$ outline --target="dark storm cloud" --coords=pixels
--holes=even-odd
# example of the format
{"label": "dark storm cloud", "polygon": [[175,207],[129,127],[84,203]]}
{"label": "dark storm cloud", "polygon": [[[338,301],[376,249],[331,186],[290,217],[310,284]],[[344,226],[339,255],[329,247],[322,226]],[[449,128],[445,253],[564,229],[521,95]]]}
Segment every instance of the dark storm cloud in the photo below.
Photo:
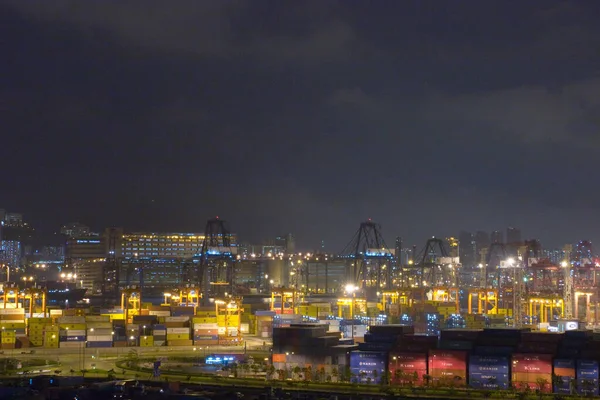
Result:
{"label": "dark storm cloud", "polygon": [[516,7],[505,1],[428,2],[264,1],[154,1],[13,1],[4,1],[2,22],[7,56],[0,93],[2,119],[14,134],[7,145],[6,163],[20,166],[19,178],[8,183],[9,194],[0,193],[0,206],[22,210],[56,224],[75,218],[101,227],[112,224],[142,229],[200,230],[207,216],[218,213],[246,238],[255,239],[284,231],[294,231],[306,245],[317,245],[322,238],[337,251],[350,239],[360,220],[371,217],[382,222],[390,243],[397,234],[418,242],[427,236],[449,234],[461,229],[497,229],[509,225],[520,226],[529,234],[556,243],[596,234],[590,222],[599,212],[592,200],[600,192],[589,180],[596,172],[592,157],[598,144],[600,42],[599,5],[595,2],[525,2]]}

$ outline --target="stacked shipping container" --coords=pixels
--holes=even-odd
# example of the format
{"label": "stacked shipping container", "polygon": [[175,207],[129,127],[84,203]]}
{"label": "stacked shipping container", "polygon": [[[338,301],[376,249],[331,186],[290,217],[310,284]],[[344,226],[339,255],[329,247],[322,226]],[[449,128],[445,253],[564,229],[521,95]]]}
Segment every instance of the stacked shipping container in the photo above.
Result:
{"label": "stacked shipping container", "polygon": [[485,356],[471,355],[469,359],[469,385],[474,388],[499,389],[508,389],[510,385],[509,373],[510,365],[509,358],[504,356]]}
{"label": "stacked shipping container", "polygon": [[433,349],[429,351],[428,367],[429,375],[434,383],[453,385],[465,385],[467,381],[467,352],[454,350],[443,350]]}
{"label": "stacked shipping container", "polygon": [[523,354],[517,353],[512,355],[512,383],[518,388],[522,388],[529,387],[530,389],[539,390],[543,392],[550,392],[552,380],[552,355],[540,354]]}
{"label": "stacked shipping container", "polygon": [[389,357],[389,364],[390,380],[393,384],[406,385],[419,385],[423,383],[423,379],[427,374],[427,353],[392,352]]}
{"label": "stacked shipping container", "polygon": [[598,362],[590,360],[577,360],[576,365],[576,372],[577,386],[579,394],[597,396],[599,393],[599,386],[598,379],[599,377]]}

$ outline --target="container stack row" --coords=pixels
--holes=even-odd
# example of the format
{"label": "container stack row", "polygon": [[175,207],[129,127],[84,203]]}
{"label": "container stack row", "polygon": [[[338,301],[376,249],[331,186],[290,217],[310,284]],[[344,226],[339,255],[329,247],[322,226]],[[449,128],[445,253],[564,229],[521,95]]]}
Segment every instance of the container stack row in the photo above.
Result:
{"label": "container stack row", "polygon": [[593,340],[591,331],[569,331],[564,334],[542,333],[516,329],[451,330],[442,331],[439,341],[437,337],[416,335],[409,332],[393,331],[384,327],[372,327],[357,351],[351,352],[350,365],[354,380],[364,383],[380,381],[387,371],[391,385],[421,385],[425,383],[444,386],[468,386],[480,389],[500,390],[512,387],[523,390],[527,389],[566,394],[599,395],[599,378],[600,341]]}

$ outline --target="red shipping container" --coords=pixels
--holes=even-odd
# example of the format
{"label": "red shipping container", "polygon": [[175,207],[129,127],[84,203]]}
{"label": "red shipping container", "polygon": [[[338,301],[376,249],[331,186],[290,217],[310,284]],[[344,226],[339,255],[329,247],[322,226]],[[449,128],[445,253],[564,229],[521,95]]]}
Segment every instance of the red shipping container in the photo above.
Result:
{"label": "red shipping container", "polygon": [[414,384],[415,385],[421,385],[427,372],[427,353],[392,353],[389,357],[389,365],[390,377],[393,384],[406,385]]}
{"label": "red shipping container", "polygon": [[435,350],[430,350],[428,363],[429,369],[437,369],[466,370],[467,358],[467,352],[463,351],[455,350],[441,350],[437,349]]}
{"label": "red shipping container", "polygon": [[548,354],[527,354],[515,353],[512,357],[512,372],[515,373],[544,374],[552,374],[552,355]]}
{"label": "red shipping container", "polygon": [[552,374],[530,373],[517,373],[513,372],[511,379],[513,386],[519,389],[524,389],[528,387],[533,390],[541,389],[544,392],[551,392],[552,388]]}
{"label": "red shipping container", "polygon": [[424,353],[391,353],[389,357],[389,361],[390,369],[415,370],[427,370],[427,355]]}
{"label": "red shipping container", "polygon": [[[434,380],[451,380],[457,384],[463,384],[466,382],[467,368],[467,352],[455,350],[437,350],[430,350],[428,361],[428,371]],[[458,382],[456,379],[457,377],[461,379]]]}

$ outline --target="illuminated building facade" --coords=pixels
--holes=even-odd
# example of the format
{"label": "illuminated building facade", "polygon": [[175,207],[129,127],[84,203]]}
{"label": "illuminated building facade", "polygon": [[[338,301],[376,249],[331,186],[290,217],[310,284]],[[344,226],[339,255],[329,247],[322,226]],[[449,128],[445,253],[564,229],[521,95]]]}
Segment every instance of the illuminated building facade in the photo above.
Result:
{"label": "illuminated building facade", "polygon": [[[201,251],[204,239],[204,235],[199,233],[124,233],[122,240],[122,248],[121,253],[123,258],[156,258],[179,259],[191,259],[198,256]],[[236,246],[236,237],[231,235],[232,246]],[[218,244],[222,245],[222,241]]]}
{"label": "illuminated building facade", "polygon": [[6,240],[2,240],[0,243],[0,263],[8,265],[9,268],[14,268],[19,267],[21,263],[22,249],[20,241]]}
{"label": "illuminated building facade", "polygon": [[99,235],[93,235],[81,237],[71,237],[67,239],[65,249],[65,270],[67,274],[71,272],[71,277],[79,286],[88,290],[90,294],[97,293],[100,291],[103,277],[103,268],[106,260],[107,250],[107,245],[104,237]]}

